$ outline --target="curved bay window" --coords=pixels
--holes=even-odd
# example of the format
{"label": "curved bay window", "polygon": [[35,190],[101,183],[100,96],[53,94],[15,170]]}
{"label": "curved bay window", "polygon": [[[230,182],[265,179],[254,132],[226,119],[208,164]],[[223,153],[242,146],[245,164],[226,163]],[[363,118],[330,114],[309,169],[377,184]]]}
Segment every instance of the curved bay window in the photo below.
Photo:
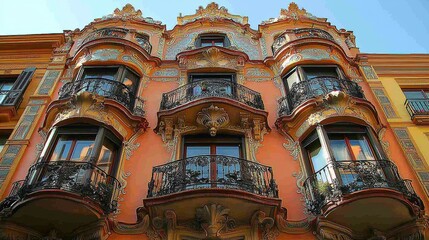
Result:
{"label": "curved bay window", "polygon": [[295,108],[307,100],[315,97],[325,95],[333,91],[342,91],[354,97],[363,98],[363,94],[359,85],[352,81],[348,80],[342,70],[338,66],[332,65],[306,65],[302,66],[298,66],[292,70],[282,79],[285,87],[286,97],[280,99],[280,115],[288,114]]}
{"label": "curved bay window", "polygon": [[318,126],[314,132],[302,142],[304,156],[307,160],[306,165],[307,172],[309,176],[304,184],[306,192],[307,203],[310,211],[314,213],[319,213],[321,207],[328,202],[337,200],[342,195],[362,190],[376,188],[387,188],[394,189],[407,194],[412,192],[410,183],[400,178],[398,171],[395,165],[387,159],[375,135],[369,127],[350,124],[334,124],[332,125]]}
{"label": "curved bay window", "polygon": [[206,33],[204,34],[200,34],[197,38],[195,42],[195,46],[198,47],[206,47],[213,46],[224,47],[228,47],[230,46],[230,42],[228,38],[225,34],[219,33]]}
{"label": "curved bay window", "polygon": [[[85,89],[90,92],[95,91],[100,95],[104,95],[108,96],[114,89],[116,83],[113,82],[119,82],[126,86],[129,92],[134,94],[136,91],[138,86],[139,76],[132,70],[124,66],[84,66],[81,71],[77,78],[82,81],[86,82],[87,86],[83,87],[88,89]],[[105,80],[98,84],[97,81],[89,82],[83,80],[91,80],[89,79],[98,80]]]}
{"label": "curved bay window", "polygon": [[136,91],[137,93],[140,78],[134,71],[124,66],[83,66],[74,81],[65,84],[61,89],[59,93],[59,99],[64,99],[83,92],[89,92],[110,99],[112,99],[120,103],[129,109],[132,113],[137,113],[137,111],[142,109],[143,101],[136,96]]}
{"label": "curved bay window", "polygon": [[205,136],[185,136],[183,140],[184,144],[182,154],[183,158],[179,160],[160,166],[154,167],[152,179],[149,185],[149,197],[159,196],[194,189],[200,189],[215,188],[240,190],[256,194],[273,197],[277,197],[276,187],[272,176],[272,172],[271,168],[251,161],[245,160],[243,145],[243,138],[236,136],[219,135],[215,137]]}
{"label": "curved bay window", "polygon": [[119,160],[119,156],[121,143],[119,139],[106,129],[102,127],[72,126],[74,127],[66,127],[54,128],[50,134],[47,142],[38,162],[30,168],[27,186],[31,191],[46,189],[59,189],[70,192],[89,197],[101,203],[102,207],[105,211],[113,211],[116,206],[116,200],[119,188],[119,183],[115,178],[116,170]]}

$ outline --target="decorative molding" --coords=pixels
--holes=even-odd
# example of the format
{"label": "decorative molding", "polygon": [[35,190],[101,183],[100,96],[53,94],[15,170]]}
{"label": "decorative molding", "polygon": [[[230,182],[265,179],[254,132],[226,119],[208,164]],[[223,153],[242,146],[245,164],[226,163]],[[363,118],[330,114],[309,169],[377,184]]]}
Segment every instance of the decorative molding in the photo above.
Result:
{"label": "decorative molding", "polygon": [[62,70],[47,70],[42,80],[41,79],[41,83],[38,88],[37,93],[39,95],[49,95],[49,94],[54,86],[56,81],[60,75],[61,71]]}
{"label": "decorative molding", "polygon": [[378,80],[378,77],[373,68],[371,65],[362,65],[360,66],[362,70],[362,71],[364,74],[367,80]]}
{"label": "decorative molding", "polygon": [[233,30],[222,27],[213,27],[209,29],[211,30],[206,29],[194,31],[193,29],[191,30],[178,33],[166,42],[167,47],[165,56],[166,60],[175,60],[177,55],[182,52],[197,48],[195,47],[195,42],[198,36],[198,35],[206,33],[225,33],[230,41],[231,46],[225,48],[227,48],[236,51],[241,51],[247,54],[251,60],[256,60],[261,58],[260,54],[260,50],[259,41],[253,40],[254,36],[249,33],[242,33],[242,29],[236,26]]}
{"label": "decorative molding", "polygon": [[314,219],[305,219],[297,221],[293,221],[287,220],[287,210],[284,208],[282,208],[277,215],[275,223],[278,230],[283,233],[294,234],[300,234],[310,232],[313,228],[312,224],[313,226]]}
{"label": "decorative molding", "polygon": [[166,82],[177,81],[179,77],[179,70],[175,68],[166,68],[164,69],[160,69],[155,71],[152,76],[152,80],[162,82]]}
{"label": "decorative molding", "polygon": [[274,219],[270,217],[267,217],[265,212],[261,211],[256,211],[253,215],[251,221],[251,225],[253,233],[253,236],[256,240],[259,236],[259,229],[261,229],[262,235],[262,240],[275,240],[278,235],[278,231],[274,231],[273,227],[275,223]]}
{"label": "decorative molding", "polygon": [[271,81],[271,75],[269,72],[262,68],[247,68],[245,74],[246,80],[251,81],[259,82],[266,81]]}
{"label": "decorative molding", "polygon": [[113,14],[111,14],[104,16],[100,19],[101,18],[93,20],[96,22],[104,20],[115,19],[119,19],[123,21],[136,20],[144,21],[145,22],[160,25],[163,23],[161,21],[157,21],[150,17],[143,17],[142,14],[141,10],[137,10],[136,12],[135,8],[132,5],[128,3],[121,10],[118,8],[115,9]]}
{"label": "decorative molding", "polygon": [[144,132],[142,129],[139,129],[128,141],[124,141],[123,144],[126,157],[127,160],[129,160],[136,149],[140,147],[140,143],[135,141],[137,140],[137,138]]}
{"label": "decorative molding", "polygon": [[376,87],[378,88],[372,87],[372,91],[373,91],[385,114],[387,118],[398,118],[398,116],[395,111],[391,102],[388,96],[387,96],[383,87]]}
{"label": "decorative molding", "polygon": [[326,22],[326,18],[320,18],[316,17],[310,13],[307,12],[304,8],[300,9],[296,3],[293,2],[289,4],[288,9],[281,9],[280,14],[280,16],[276,18],[271,18],[261,23],[263,25],[273,23],[278,21],[291,19],[296,21],[300,19],[305,18],[321,22]]}
{"label": "decorative molding", "polygon": [[234,15],[230,14],[226,8],[222,6],[223,7],[219,7],[216,3],[213,2],[209,4],[205,8],[201,6],[197,9],[195,14],[193,15],[182,16],[182,14],[181,13],[177,19],[178,25],[183,25],[188,23],[193,22],[199,19],[207,19],[211,21],[218,21],[222,19],[226,19],[231,20],[240,24],[244,25],[248,24],[248,17],[244,16]]}
{"label": "decorative molding", "polygon": [[231,229],[235,228],[235,224],[236,224],[235,220],[230,218],[229,215],[230,209],[224,207],[224,206],[216,204],[207,204],[200,208],[197,208],[195,218],[196,222],[200,225],[202,229],[204,229],[207,239],[216,239],[220,237],[221,231],[227,232]]}
{"label": "decorative molding", "polygon": [[407,128],[398,127],[393,129],[394,133],[400,144],[402,149],[404,152],[408,161],[414,170],[421,183],[424,187],[427,196],[429,196],[429,169],[425,163],[424,158],[420,154],[413,142],[407,129]]}
{"label": "decorative molding", "polygon": [[387,140],[383,139],[385,138],[385,134],[387,129],[388,128],[384,127],[383,128],[379,130],[378,134],[378,138],[383,149],[386,154],[390,157],[391,157],[390,150],[390,144]]}
{"label": "decorative molding", "polygon": [[[197,115],[196,122],[201,125],[204,126],[209,129],[209,132],[212,137],[216,136],[216,134],[219,128],[221,128],[225,126],[229,123],[229,116],[227,112],[222,108],[217,107],[217,106],[212,105],[208,108],[203,108]],[[260,130],[259,126],[258,129]]]}
{"label": "decorative molding", "polygon": [[137,217],[137,222],[135,223],[128,223],[120,222],[115,220],[111,220],[113,221],[113,231],[119,234],[128,234],[132,235],[145,234],[149,239],[150,240],[158,240],[165,239],[155,231],[151,225],[151,221],[147,210],[143,207],[139,207],[136,211]]}
{"label": "decorative molding", "polygon": [[220,68],[238,69],[244,66],[244,58],[240,56],[235,56],[224,53],[219,48],[215,47],[211,47],[198,54],[190,56],[179,56],[178,60],[179,62],[179,66],[187,68],[187,69],[206,68],[210,67],[211,68],[217,67]]}
{"label": "decorative molding", "polygon": [[284,135],[286,139],[286,143],[283,143],[283,147],[288,150],[295,161],[299,160],[300,171],[298,172],[294,172],[293,171],[292,176],[296,178],[297,193],[301,194],[305,192],[304,185],[305,180],[307,176],[304,174],[306,171],[305,167],[304,160],[302,157],[300,145],[298,141],[294,141],[292,137],[288,134],[282,130],[280,130],[282,134],[283,135]]}
{"label": "decorative molding", "polygon": [[362,120],[374,129],[379,129],[379,124],[377,119],[368,119],[362,108],[356,106],[355,100],[345,94],[341,92],[331,92],[319,102],[320,110],[314,112],[300,125],[295,134],[295,138],[300,138],[309,127],[317,124],[328,118],[338,116],[350,116]]}

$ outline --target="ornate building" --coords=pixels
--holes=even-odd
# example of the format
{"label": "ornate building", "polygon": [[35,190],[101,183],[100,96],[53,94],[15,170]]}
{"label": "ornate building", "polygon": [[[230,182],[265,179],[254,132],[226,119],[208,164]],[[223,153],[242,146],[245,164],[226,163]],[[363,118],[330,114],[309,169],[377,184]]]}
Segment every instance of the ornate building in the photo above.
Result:
{"label": "ornate building", "polygon": [[[419,140],[426,127],[413,126],[427,121],[417,106],[429,111],[426,106],[408,102],[405,107],[414,114],[410,123],[404,106],[390,101],[385,90],[415,89],[408,83],[423,84],[414,73],[415,65],[423,66],[425,62],[408,61],[400,56],[369,55],[359,53],[353,33],[333,26],[326,19],[316,17],[293,3],[280,11],[280,16],[261,23],[256,31],[250,28],[247,17],[232,14],[225,8],[213,3],[198,9],[194,15],[179,16],[175,27],[169,30],[160,22],[144,15],[129,4],[109,15],[96,19],[83,28],[58,34],[14,36],[0,36],[0,121],[2,149],[0,161],[0,239],[125,239],[189,240],[324,239],[330,240],[367,239],[412,240],[429,239],[426,205],[428,205],[426,164],[422,150],[428,143]],[[385,61],[404,62],[404,72],[386,67]]]}

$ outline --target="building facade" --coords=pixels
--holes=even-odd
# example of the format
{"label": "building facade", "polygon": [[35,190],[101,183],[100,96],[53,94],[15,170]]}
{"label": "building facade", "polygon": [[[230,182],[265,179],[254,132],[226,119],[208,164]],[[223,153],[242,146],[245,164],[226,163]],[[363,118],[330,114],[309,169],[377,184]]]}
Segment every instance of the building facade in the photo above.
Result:
{"label": "building facade", "polygon": [[[428,110],[425,100],[401,106],[402,90],[413,97],[420,93],[427,98],[419,73],[424,74],[427,56],[417,56],[375,55],[360,53],[352,32],[332,26],[326,19],[316,17],[292,3],[275,18],[265,21],[255,30],[250,28],[247,17],[232,14],[225,8],[213,3],[198,9],[194,15],[179,16],[173,29],[169,30],[159,21],[145,16],[129,4],[109,15],[96,19],[83,28],[58,34],[11,36],[0,36],[0,101],[0,124],[3,147],[0,162],[0,239],[155,239],[182,240],[211,239],[239,240],[274,239],[428,239],[426,153],[422,150],[428,143],[423,124],[427,121],[420,110]],[[392,68],[396,63],[406,69],[402,72]],[[411,119],[404,109],[411,109],[415,112]]]}

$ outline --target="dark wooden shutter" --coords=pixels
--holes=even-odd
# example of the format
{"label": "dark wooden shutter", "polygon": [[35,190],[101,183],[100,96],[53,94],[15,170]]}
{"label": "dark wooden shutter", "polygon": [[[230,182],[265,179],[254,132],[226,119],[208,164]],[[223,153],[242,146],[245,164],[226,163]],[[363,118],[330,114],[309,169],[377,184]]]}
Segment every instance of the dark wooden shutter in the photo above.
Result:
{"label": "dark wooden shutter", "polygon": [[23,71],[18,77],[8,94],[6,98],[3,102],[3,105],[15,106],[17,109],[19,105],[22,100],[22,97],[31,80],[34,73],[36,69],[35,67],[29,67],[23,70]]}

